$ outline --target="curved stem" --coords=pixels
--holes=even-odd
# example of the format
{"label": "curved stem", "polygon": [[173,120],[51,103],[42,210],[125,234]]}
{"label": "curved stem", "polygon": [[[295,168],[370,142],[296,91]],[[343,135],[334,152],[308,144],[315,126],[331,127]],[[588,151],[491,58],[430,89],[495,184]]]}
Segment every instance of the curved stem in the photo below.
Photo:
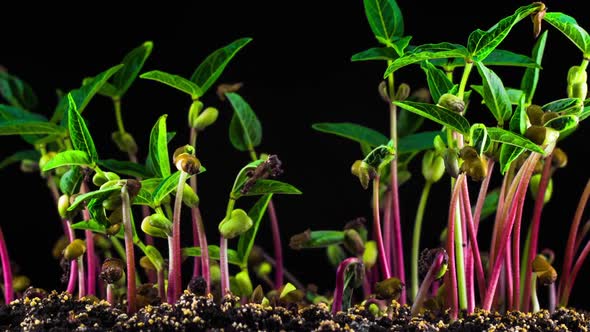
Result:
{"label": "curved stem", "polygon": [[362,262],[359,258],[355,257],[348,257],[339,264],[337,268],[336,275],[336,282],[333,299],[332,306],[332,314],[334,315],[338,312],[342,310],[342,303],[344,291],[345,286],[346,272],[350,265],[355,264],[362,264]]}
{"label": "curved stem", "polygon": [[121,100],[119,97],[115,97],[111,99],[113,102],[117,126],[120,133],[125,133],[122,116],[121,107]]}
{"label": "curved stem", "polygon": [[12,273],[11,264],[3,232],[0,226],[0,259],[2,263],[3,278],[4,284],[4,293],[5,303],[8,304],[12,301],[14,297],[14,293],[12,285]]}
{"label": "curved stem", "polygon": [[419,282],[418,277],[418,266],[420,243],[420,237],[422,230],[422,223],[425,209],[428,198],[432,185],[432,181],[426,181],[422,191],[421,197],[417,208],[415,220],[414,225],[412,246],[411,267],[411,276],[412,280],[411,289],[410,299],[414,300],[418,293]]}
{"label": "curved stem", "polygon": [[418,314],[419,310],[426,299],[428,294],[428,291],[435,279],[436,275],[440,270],[441,266],[444,262],[444,253],[440,252],[436,257],[434,261],[430,267],[423,281],[415,298],[412,306],[411,311],[412,317]]}
{"label": "curved stem", "polygon": [[182,199],[184,186],[189,174],[183,171],[181,171],[178,182],[175,199],[172,226],[173,252],[169,254],[174,256],[174,263],[173,270],[169,271],[169,280],[174,279],[174,301],[178,300],[181,294],[182,284],[181,257],[180,224],[182,205],[183,204]]}
{"label": "curved stem", "polygon": [[570,294],[578,274],[586,258],[590,252],[590,239],[583,249],[575,263],[575,264],[569,277],[565,282],[565,287],[564,285],[562,297],[560,303],[563,306],[567,306],[569,299]]}
{"label": "curved stem", "polygon": [[464,202],[463,207],[465,211],[467,229],[469,237],[471,242],[469,244],[472,249],[472,256],[474,260],[475,269],[479,292],[480,298],[483,299],[485,294],[485,276],[478,243],[477,238],[477,231],[474,220],[471,216],[471,207],[469,197],[467,182],[463,180],[462,193],[462,197]]}

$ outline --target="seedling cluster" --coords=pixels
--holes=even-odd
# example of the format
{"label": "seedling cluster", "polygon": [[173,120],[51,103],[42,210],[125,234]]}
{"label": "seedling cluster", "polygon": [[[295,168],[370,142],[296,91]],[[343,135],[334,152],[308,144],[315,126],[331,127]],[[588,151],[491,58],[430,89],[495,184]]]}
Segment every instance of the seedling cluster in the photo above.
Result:
{"label": "seedling cluster", "polygon": [[[361,303],[377,314],[387,314],[392,301],[410,305],[412,314],[447,311],[456,320],[462,311],[473,313],[476,309],[540,311],[539,296],[546,296],[549,311],[568,304],[577,276],[590,250],[589,225],[581,222],[590,191],[590,181],[586,184],[571,222],[561,271],[554,267],[552,250],[542,248],[539,242],[543,207],[551,198],[553,173],[567,165],[567,156],[559,146],[590,114],[587,96],[587,66],[590,59],[590,36],[570,15],[551,11],[540,1],[520,7],[488,29],[471,31],[465,45],[447,42],[413,45],[411,36],[405,34],[402,13],[395,0],[364,0],[365,15],[379,45],[352,56],[352,61],[383,61],[383,80],[377,89],[389,111],[389,135],[351,122],[324,122],[311,125],[315,130],[346,138],[360,145],[359,159],[350,161],[351,171],[364,189],[370,190],[371,214],[330,230],[306,230],[289,238],[291,250],[323,248],[335,271],[334,289],[324,293],[303,285],[284,266],[282,250],[284,239],[273,203],[273,196],[302,194],[294,185],[281,181],[282,165],[278,155],[255,151],[262,141],[262,124],[240,92],[241,84],[218,84],[215,93],[234,110],[228,127],[231,144],[246,157],[228,192],[226,210],[219,212],[219,221],[203,220],[197,182],[205,173],[207,160],[200,161],[197,137],[218,120],[218,108],[204,105],[201,97],[210,92],[230,62],[252,39],[240,38],[210,53],[188,78],[158,70],[143,70],[154,44],[148,41],[128,52],[120,63],[83,80],[81,86],[62,95],[50,116],[38,112],[37,99],[29,84],[10,72],[0,72],[0,91],[6,103],[0,104],[0,135],[18,135],[31,147],[3,159],[2,168],[19,162],[23,171],[35,173],[47,180],[64,232],[53,251],[64,269],[65,290],[80,297],[96,296],[133,313],[149,304],[176,303],[185,289],[220,300],[231,293],[248,302],[270,306],[285,302],[329,304],[334,314]],[[186,95],[189,136],[177,147],[169,143],[182,141],[167,125],[167,114],[161,114],[151,129],[148,146],[142,148],[123,124],[125,94],[137,79],[150,80]],[[538,82],[551,66],[542,64],[548,32],[568,39],[580,50],[580,63],[572,64],[567,74],[567,90],[560,99],[548,101],[535,94]],[[102,159],[83,113],[94,97],[112,100],[117,129],[111,139],[126,159]],[[441,247],[425,248],[420,244],[424,214],[430,191],[444,176],[451,181]],[[9,251],[0,228],[0,254],[5,304],[31,291],[27,281],[12,275]],[[420,157],[424,182],[416,211],[401,211],[399,190],[411,176],[410,162]],[[535,44],[529,55],[503,49],[501,44],[514,27],[532,22]],[[418,65],[425,74],[428,90],[413,89],[397,80],[400,68]],[[271,224],[273,251],[268,254],[255,245],[259,228],[266,216]],[[513,67],[525,73],[515,87],[494,72],[496,66]],[[488,218],[494,227],[490,238],[478,235],[479,225]],[[415,214],[412,230],[402,229],[402,215]],[[524,219],[526,199],[534,200],[531,220]],[[218,234],[205,234],[205,223],[218,222]],[[191,223],[193,234],[181,234],[181,223]],[[412,231],[412,245],[402,243],[402,233]],[[483,121],[471,121],[474,112],[490,115]],[[437,131],[422,129],[426,120],[440,127]],[[191,281],[182,280],[183,270],[192,267]],[[193,245],[183,248],[181,238],[190,237]],[[147,152],[146,160],[137,160],[140,148]],[[243,197],[257,197],[253,205]],[[479,185],[477,194],[469,189]]]}

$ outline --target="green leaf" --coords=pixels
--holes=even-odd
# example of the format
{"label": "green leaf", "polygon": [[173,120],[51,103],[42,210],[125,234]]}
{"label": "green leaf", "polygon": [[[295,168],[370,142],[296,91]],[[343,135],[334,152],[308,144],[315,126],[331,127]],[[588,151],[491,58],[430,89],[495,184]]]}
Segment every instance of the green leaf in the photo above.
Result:
{"label": "green leaf", "polygon": [[563,115],[577,114],[582,110],[583,102],[578,98],[563,98],[545,104],[540,107],[545,112],[558,112]]}
{"label": "green leaf", "polygon": [[465,58],[469,56],[466,48],[461,45],[444,42],[442,43],[420,45],[400,58],[396,59],[389,65],[382,77],[386,78],[391,74],[397,70],[408,65],[420,62],[426,60],[456,58]]}
{"label": "green leaf", "polygon": [[543,125],[546,127],[552,128],[559,131],[559,140],[563,140],[564,138],[568,136],[575,131],[578,127],[579,123],[579,119],[577,115],[569,114],[571,115],[565,115],[559,116],[548,121]]}
{"label": "green leaf", "polygon": [[163,199],[171,193],[177,189],[179,179],[180,175],[180,171],[177,171],[164,178],[156,188],[153,193],[153,201],[155,206],[160,205]]}
{"label": "green leaf", "polygon": [[[410,135],[414,133],[419,129],[420,129],[424,122],[424,117],[412,112],[400,108],[398,111],[399,113],[397,121],[397,133],[398,137],[404,137]],[[416,99],[410,97],[406,100],[413,101]]]}
{"label": "green leaf", "polygon": [[487,57],[506,37],[514,25],[523,19],[528,17],[533,13],[538,10],[541,5],[538,3],[534,3],[526,6],[521,6],[511,15],[501,20],[486,31],[478,29],[469,34],[467,48],[471,56],[481,61]]}
{"label": "green leaf", "polygon": [[68,128],[73,147],[77,150],[85,152],[91,161],[91,165],[100,159],[99,158],[94,143],[84,120],[78,111],[76,104],[71,94],[68,94]]}
{"label": "green leaf", "polygon": [[242,38],[234,41],[227,45],[216,50],[207,56],[205,60],[199,65],[191,76],[190,80],[200,86],[203,94],[213,85],[230,61],[236,54],[239,51],[247,44],[252,41],[252,38]]}
{"label": "green leaf", "polygon": [[33,134],[44,135],[52,135],[65,136],[66,132],[64,128],[54,124],[50,122],[44,121],[29,120],[21,119],[23,120],[18,120],[0,121],[0,135],[29,135]]}
{"label": "green leaf", "polygon": [[380,47],[378,48],[371,48],[364,51],[359,52],[355,54],[351,57],[351,61],[355,62],[358,61],[384,60],[394,60],[399,57],[397,53],[391,48],[387,47]]}
{"label": "green leaf", "polygon": [[35,150],[21,150],[23,151],[18,151],[7,157],[3,159],[0,163],[0,170],[3,169],[9,165],[20,162],[26,160],[38,161],[40,157],[41,156],[39,152]]}
{"label": "green leaf", "polygon": [[115,192],[121,192],[121,186],[113,186],[103,189],[99,189],[82,194],[76,196],[75,200],[71,204],[68,208],[68,211],[75,211],[78,206],[84,202],[94,199],[98,202],[102,202],[102,201],[110,196]]}
{"label": "green leaf", "polygon": [[559,12],[547,12],[543,19],[560,31],[582,51],[585,58],[590,57],[590,37],[587,31],[581,27],[573,17]]}
{"label": "green leaf", "polygon": [[[228,248],[227,253],[228,263],[241,267],[242,267],[242,262],[239,255],[237,251]],[[196,256],[201,257],[201,247],[187,247],[182,249],[182,253],[184,257],[189,256],[189,257]],[[215,260],[219,261],[220,257],[220,250],[219,246],[213,245],[208,245],[208,250],[209,258]]]}
{"label": "green leaf", "polygon": [[488,136],[486,127],[482,124],[478,123],[473,125],[472,126],[470,132],[469,141],[470,139],[470,145],[474,147],[479,155],[481,155],[489,149],[491,142]]}
{"label": "green leaf", "polygon": [[512,108],[510,99],[499,76],[480,62],[476,62],[477,69],[482,79],[483,87],[483,98],[486,105],[492,113],[501,127],[506,119],[507,121],[512,114]]}
{"label": "green leaf", "polygon": [[379,170],[383,167],[388,164],[394,159],[395,155],[395,151],[392,146],[388,145],[380,145],[372,150],[367,154],[363,160],[364,162],[372,167],[377,170]]}
{"label": "green leaf", "polygon": [[583,110],[578,116],[580,121],[585,120],[589,115],[590,117],[590,106],[584,106]]}
{"label": "green leaf", "polygon": [[156,206],[154,203],[153,197],[150,191],[149,191],[142,187],[137,194],[134,199],[133,202],[134,205],[143,205],[155,208]]}
{"label": "green leaf", "polygon": [[[344,231],[328,230],[322,230],[314,231],[306,230],[304,233],[298,234],[291,238],[290,247],[295,250],[305,249],[312,248],[324,248],[335,244],[339,244],[343,243],[345,236]],[[293,239],[302,237],[296,241]]]}
{"label": "green leaf", "polygon": [[100,160],[96,163],[100,166],[105,168],[118,174],[122,174],[134,177],[141,178],[145,178],[149,177],[149,173],[143,165],[134,162],[128,161],[121,161],[114,159],[106,159],[104,160]]}
{"label": "green leaf", "polygon": [[[402,137],[400,137],[398,141],[397,152],[399,154],[414,153],[433,148],[433,144],[434,138],[438,135],[444,136],[440,131],[424,131],[426,132],[421,132]],[[443,141],[447,141],[444,138]]]}
{"label": "green leaf", "polygon": [[432,97],[433,101],[437,102],[443,94],[448,93],[452,89],[454,85],[444,72],[428,61],[423,61],[420,65],[422,69],[426,74],[429,91]]}
{"label": "green leaf", "polygon": [[125,65],[119,64],[108,69],[102,72],[91,79],[87,80],[81,87],[70,92],[76,106],[76,110],[81,114],[84,110],[90,101],[107,81]]}
{"label": "green leaf", "polygon": [[[506,50],[496,48],[484,59],[479,61],[488,66],[506,66],[515,67],[536,68],[540,68],[540,65],[536,63],[531,57]],[[454,58],[449,61],[445,59],[434,59],[430,61],[435,65],[443,67],[445,70],[452,71],[457,67],[465,67],[465,58]]]}
{"label": "green leaf", "polygon": [[358,124],[345,122],[338,123],[327,122],[323,123],[316,123],[312,125],[312,128],[321,132],[333,134],[361,143],[365,143],[372,147],[378,146],[383,144],[387,144],[388,140],[386,136],[375,130]]}
{"label": "green leaf", "polygon": [[547,36],[548,33],[546,29],[540,36],[537,40],[533,48],[532,53],[532,57],[535,63],[538,64],[538,67],[532,68],[527,68],[522,78],[520,85],[521,90],[525,93],[526,97],[525,104],[529,106],[532,102],[537,86],[541,69],[541,64],[546,44]]}
{"label": "green leaf", "polygon": [[513,145],[503,144],[500,151],[500,170],[503,175],[509,168],[512,162],[518,158],[526,149],[519,147]]}
{"label": "green leaf", "polygon": [[93,162],[85,151],[75,150],[67,150],[58,153],[48,162],[43,166],[42,171],[48,171],[55,168],[63,166],[75,165],[82,166],[88,166],[93,164]]}
{"label": "green leaf", "polygon": [[69,195],[73,195],[79,192],[80,187],[84,179],[85,174],[84,174],[83,170],[80,166],[76,165],[72,165],[60,178],[59,185],[61,192]]}
{"label": "green leaf", "polygon": [[426,118],[448,127],[464,135],[468,135],[470,127],[469,122],[461,115],[436,105],[428,103],[405,101],[403,102],[397,101],[392,102],[402,108],[422,116]]}
{"label": "green leaf", "polygon": [[148,156],[146,162],[148,171],[157,177],[162,178],[168,177],[171,173],[170,166],[170,158],[167,145],[168,145],[167,128],[166,122],[167,114],[163,114],[158,119],[152,128],[150,135]]}
{"label": "green leaf", "polygon": [[296,290],[296,287],[292,284],[289,282],[287,282],[284,286],[279,296],[279,299],[283,299],[285,297],[290,293]]}
{"label": "green leaf", "polygon": [[265,161],[261,159],[259,159],[254,161],[250,162],[241,169],[235,179],[232,189],[232,196],[236,196],[236,197],[240,196],[240,192],[243,186],[249,177],[249,171],[254,169]]}
{"label": "green leaf", "polygon": [[106,230],[104,226],[96,220],[94,219],[91,219],[83,221],[74,223],[71,226],[72,229],[79,230],[89,230],[98,233],[105,234]]}
{"label": "green leaf", "polygon": [[545,155],[544,150],[536,144],[528,139],[515,133],[500,128],[494,127],[487,127],[487,131],[490,138],[493,141],[501,143],[504,145],[511,145],[517,147],[522,148]]}
{"label": "green leaf", "polygon": [[[518,105],[520,101],[520,98],[524,95],[523,91],[519,89],[509,88],[505,88],[507,94],[511,104],[514,105]],[[482,97],[484,96],[484,87],[481,85],[471,85],[472,90],[476,92]],[[485,100],[482,100],[482,104],[485,104]]]}
{"label": "green leaf", "polygon": [[238,197],[241,196],[250,196],[270,194],[301,194],[301,191],[295,187],[287,183],[275,180],[267,179],[258,179],[254,184],[246,193],[240,193]]}
{"label": "green leaf", "polygon": [[376,38],[381,42],[387,45],[389,45],[386,43],[392,41],[394,37],[401,37],[404,33],[404,23],[401,11],[395,0],[364,0],[363,2],[366,16],[371,29]]}
{"label": "green leaf", "polygon": [[525,100],[526,96],[525,94],[521,94],[520,100],[516,107],[514,112],[509,123],[509,127],[510,131],[522,134],[523,136],[526,131],[527,127],[527,120],[526,107]]}
{"label": "green leaf", "polygon": [[248,215],[253,222],[253,226],[247,231],[239,236],[237,247],[238,254],[241,258],[242,264],[243,266],[247,266],[248,259],[253,246],[255,242],[255,240],[260,224],[261,220],[265,213],[273,194],[266,194],[259,198],[252,208],[248,211]]}
{"label": "green leaf", "polygon": [[40,114],[28,111],[19,107],[2,104],[0,104],[0,117],[4,120],[20,120],[18,119],[27,120],[31,120],[44,122],[48,121],[46,117]]}
{"label": "green leaf", "polygon": [[145,62],[152,52],[153,46],[153,41],[146,41],[125,55],[122,61],[123,68],[116,73],[112,78],[112,85],[115,87],[116,91],[115,97],[121,98],[126,92],[130,86],[137,77]]}
{"label": "green leaf", "polygon": [[140,78],[153,80],[167,85],[190,95],[192,99],[197,99],[203,95],[203,91],[201,87],[191,81],[184,78],[180,76],[171,74],[161,71],[157,70],[153,70],[140,75]]}
{"label": "green leaf", "polygon": [[28,110],[32,110],[36,108],[38,104],[38,99],[32,88],[28,83],[17,77],[6,72],[0,72],[0,95],[9,103],[13,106]]}
{"label": "green leaf", "polygon": [[249,151],[260,144],[262,137],[262,129],[261,124],[256,115],[249,105],[239,94],[233,92],[231,93],[226,93],[225,95],[232,105],[234,113],[230,123],[229,134],[232,145],[237,149],[241,151]]}

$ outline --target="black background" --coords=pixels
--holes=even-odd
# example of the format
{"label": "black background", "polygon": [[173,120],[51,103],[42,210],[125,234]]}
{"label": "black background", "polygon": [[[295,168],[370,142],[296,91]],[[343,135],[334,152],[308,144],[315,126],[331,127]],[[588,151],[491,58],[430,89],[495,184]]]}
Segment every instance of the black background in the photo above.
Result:
{"label": "black background", "polygon": [[[350,62],[350,55],[378,45],[367,23],[362,1],[310,1],[288,2],[238,1],[197,1],[190,4],[171,2],[133,7],[100,3],[88,7],[15,4],[3,9],[0,63],[11,73],[30,83],[41,100],[39,112],[50,116],[56,103],[55,89],[66,91],[79,87],[84,77],[96,74],[118,63],[127,52],[147,40],[154,41],[154,48],[142,71],[159,70],[187,77],[210,52],[239,38],[252,37],[253,41],[242,49],[230,63],[217,83],[244,82],[241,93],[257,114],[263,126],[263,140],[257,151],[277,154],[283,162],[285,172],[281,178],[302,190],[302,196],[277,196],[275,202],[283,235],[286,266],[305,283],[314,282],[325,288],[332,287],[334,274],[321,250],[293,251],[286,246],[290,236],[307,228],[317,229],[340,228],[349,220],[359,216],[370,217],[370,192],[364,190],[350,173],[350,164],[362,155],[356,143],[312,130],[311,124],[325,121],[358,123],[388,133],[388,109],[375,91],[386,67],[384,62]],[[41,178],[35,174],[21,174],[16,164],[0,172],[0,181],[3,185],[2,226],[11,256],[37,287],[58,287],[59,267],[49,251],[62,230],[50,194]],[[249,159],[248,154],[234,150],[229,141],[227,131],[232,112],[228,103],[218,100],[213,89],[201,100],[220,111],[219,120],[199,137],[197,155],[208,170],[199,179],[199,194],[210,243],[217,243],[216,226],[223,216],[228,192],[238,171]],[[405,34],[413,36],[412,45],[444,41],[466,44],[469,33],[478,28],[485,30],[526,2],[480,3],[468,6],[454,1],[426,3],[399,0],[405,20]],[[168,129],[177,132],[170,149],[188,143],[187,112],[191,100],[183,93],[150,80],[137,79],[123,100],[124,125],[140,145],[139,158],[144,159],[150,129],[161,114],[168,113]],[[569,166],[556,174],[553,199],[546,207],[542,224],[540,246],[556,250],[558,267],[578,198],[587,179],[584,174],[587,132],[583,127],[559,145],[569,154]],[[554,28],[544,25],[550,31],[535,103],[542,104],[565,96],[567,68],[582,62],[581,52]],[[125,155],[114,148],[109,136],[116,128],[110,100],[97,95],[84,113],[101,158],[126,159]],[[449,183],[435,184],[425,218],[423,245],[434,245],[446,221]],[[409,183],[400,188],[405,246],[409,257],[409,241],[422,178],[418,171]],[[515,27],[500,47],[528,55],[533,44],[532,25],[525,19]],[[546,2],[550,11],[560,11],[576,17],[581,27],[590,27],[590,20],[581,13],[582,1],[556,2]],[[396,72],[396,83],[405,82],[416,88],[426,86],[421,70],[415,65]],[[2,137],[1,159],[28,146],[17,137]],[[522,70],[496,67],[496,72],[506,78],[505,85],[517,88]],[[259,235],[259,244],[271,251],[270,227],[264,222]],[[577,289],[582,290],[590,272],[586,266],[578,277]],[[489,240],[489,229],[483,224],[480,240],[485,249]],[[572,295],[572,305],[584,305],[578,291]],[[474,101],[471,114],[484,110]],[[187,244],[190,237],[188,227],[182,242]],[[477,75],[471,75],[471,84],[479,84]]]}

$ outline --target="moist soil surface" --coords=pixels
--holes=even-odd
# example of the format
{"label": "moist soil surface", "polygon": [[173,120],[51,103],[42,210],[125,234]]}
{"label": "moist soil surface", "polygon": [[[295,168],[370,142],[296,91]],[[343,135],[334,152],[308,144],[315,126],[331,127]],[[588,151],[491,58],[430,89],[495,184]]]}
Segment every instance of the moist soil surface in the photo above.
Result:
{"label": "moist soil surface", "polygon": [[590,331],[590,321],[588,312],[560,307],[552,313],[542,310],[536,313],[508,312],[503,314],[480,310],[470,315],[460,315],[459,320],[451,321],[446,313],[426,312],[414,317],[410,314],[410,307],[393,301],[384,315],[375,316],[366,308],[360,304],[332,316],[329,306],[324,303],[310,305],[284,304],[268,306],[252,303],[241,303],[238,297],[228,295],[219,303],[210,296],[197,295],[187,290],[175,304],[144,305],[134,315],[128,315],[122,307],[112,306],[106,301],[90,297],[76,298],[65,292],[59,293],[54,291],[39,297],[24,297],[7,304],[0,305],[0,330],[5,331]]}

